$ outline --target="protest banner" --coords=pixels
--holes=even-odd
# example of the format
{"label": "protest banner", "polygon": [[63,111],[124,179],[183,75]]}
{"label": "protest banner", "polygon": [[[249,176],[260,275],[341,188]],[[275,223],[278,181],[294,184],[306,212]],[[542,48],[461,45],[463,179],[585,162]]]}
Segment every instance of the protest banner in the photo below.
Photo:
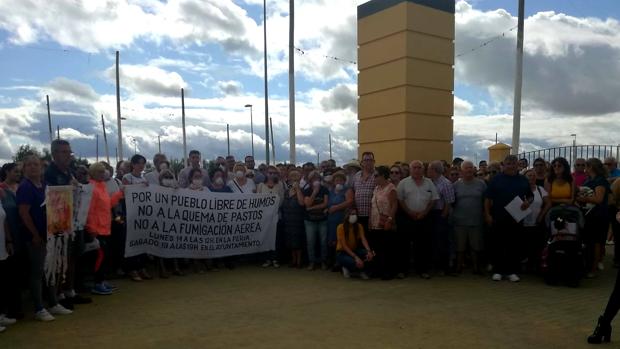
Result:
{"label": "protest banner", "polygon": [[130,185],[125,188],[127,215],[127,237],[125,247],[125,256],[129,257],[145,253],[166,258],[213,258],[269,251],[275,249],[275,236],[278,217],[279,198],[272,194],[249,194],[215,193],[207,191],[194,191],[186,189],[174,189],[157,186]]}
{"label": "protest banner", "polygon": [[44,265],[44,272],[46,281],[50,285],[58,285],[64,281],[66,272],[68,268],[68,252],[69,239],[73,235],[74,213],[74,187],[70,185],[68,186],[46,186],[46,192],[45,207],[47,219],[47,234],[46,253]]}

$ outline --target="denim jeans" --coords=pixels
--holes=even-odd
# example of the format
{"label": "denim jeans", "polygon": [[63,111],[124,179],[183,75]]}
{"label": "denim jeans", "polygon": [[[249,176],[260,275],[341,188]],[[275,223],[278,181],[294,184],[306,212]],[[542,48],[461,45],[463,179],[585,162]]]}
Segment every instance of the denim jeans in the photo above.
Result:
{"label": "denim jeans", "polygon": [[[354,258],[349,255],[345,252],[340,251],[337,256],[337,260],[340,265],[344,267],[351,272],[357,272],[362,271],[366,269],[367,263],[364,263],[364,267],[360,270],[357,266]],[[354,251],[354,252],[360,259],[364,260],[367,254],[367,250],[361,248]]]}
{"label": "denim jeans", "polygon": [[[30,243],[27,247],[30,264],[30,289],[33,300],[35,311],[39,311],[43,309],[43,295],[44,283],[46,283],[44,275],[44,265],[47,251],[44,242],[43,242],[36,246]],[[47,289],[48,293],[48,301],[50,308],[58,304],[56,289],[56,285],[48,285]]]}
{"label": "denim jeans", "polygon": [[[328,250],[327,241],[327,221],[311,221],[305,220],[305,226],[307,246],[308,258],[310,263],[326,262]],[[320,258],[317,258],[316,253],[316,248],[317,240],[320,245]]]}

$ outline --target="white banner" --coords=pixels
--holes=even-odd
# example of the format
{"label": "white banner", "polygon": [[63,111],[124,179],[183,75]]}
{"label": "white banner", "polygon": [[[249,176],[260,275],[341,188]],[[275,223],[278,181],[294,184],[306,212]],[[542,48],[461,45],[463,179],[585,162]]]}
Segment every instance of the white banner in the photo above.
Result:
{"label": "white banner", "polygon": [[275,235],[278,219],[279,198],[272,194],[249,194],[215,193],[204,191],[194,191],[186,189],[174,189],[157,186],[131,185],[125,187],[125,196],[127,211],[127,236],[124,256],[129,257],[145,253],[166,258],[212,258],[268,251],[275,249]]}

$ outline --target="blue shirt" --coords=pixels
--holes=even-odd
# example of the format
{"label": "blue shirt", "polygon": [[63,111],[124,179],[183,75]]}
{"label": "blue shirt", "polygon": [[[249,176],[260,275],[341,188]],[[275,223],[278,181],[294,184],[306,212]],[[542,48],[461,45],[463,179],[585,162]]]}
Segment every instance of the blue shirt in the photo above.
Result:
{"label": "blue shirt", "polygon": [[505,206],[509,204],[518,195],[523,201],[534,196],[533,195],[529,183],[525,176],[517,174],[518,175],[507,175],[503,173],[500,173],[491,180],[486,191],[485,197],[492,200],[491,214],[494,220],[505,222],[510,221],[515,222],[511,215],[505,210]]}
{"label": "blue shirt", "polygon": [[[45,183],[39,188],[32,183],[29,179],[25,178],[20,184],[17,191],[16,196],[17,205],[30,205],[29,213],[39,234],[39,235],[44,240],[47,234],[46,209],[45,206],[41,206],[45,200]],[[24,228],[24,240],[31,241],[31,233]]]}
{"label": "blue shirt", "polygon": [[612,178],[616,177],[620,177],[620,169],[618,168],[613,169],[610,173],[610,176],[608,176]]}

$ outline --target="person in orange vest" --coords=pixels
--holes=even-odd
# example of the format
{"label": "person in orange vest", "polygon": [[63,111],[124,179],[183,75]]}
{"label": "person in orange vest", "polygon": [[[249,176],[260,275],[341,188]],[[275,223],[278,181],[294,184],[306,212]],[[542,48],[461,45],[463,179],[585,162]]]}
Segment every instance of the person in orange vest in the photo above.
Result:
{"label": "person in orange vest", "polygon": [[96,246],[96,239],[99,243],[98,253],[95,265],[94,281],[95,283],[91,293],[101,295],[111,295],[115,288],[104,281],[104,269],[102,265],[105,257],[105,253],[108,239],[111,235],[112,217],[112,208],[117,205],[124,195],[124,187],[111,195],[107,191],[105,174],[106,168],[104,164],[100,163],[95,163],[90,166],[89,171],[90,178],[89,183],[93,188],[85,229],[88,234],[93,237],[93,242]]}

